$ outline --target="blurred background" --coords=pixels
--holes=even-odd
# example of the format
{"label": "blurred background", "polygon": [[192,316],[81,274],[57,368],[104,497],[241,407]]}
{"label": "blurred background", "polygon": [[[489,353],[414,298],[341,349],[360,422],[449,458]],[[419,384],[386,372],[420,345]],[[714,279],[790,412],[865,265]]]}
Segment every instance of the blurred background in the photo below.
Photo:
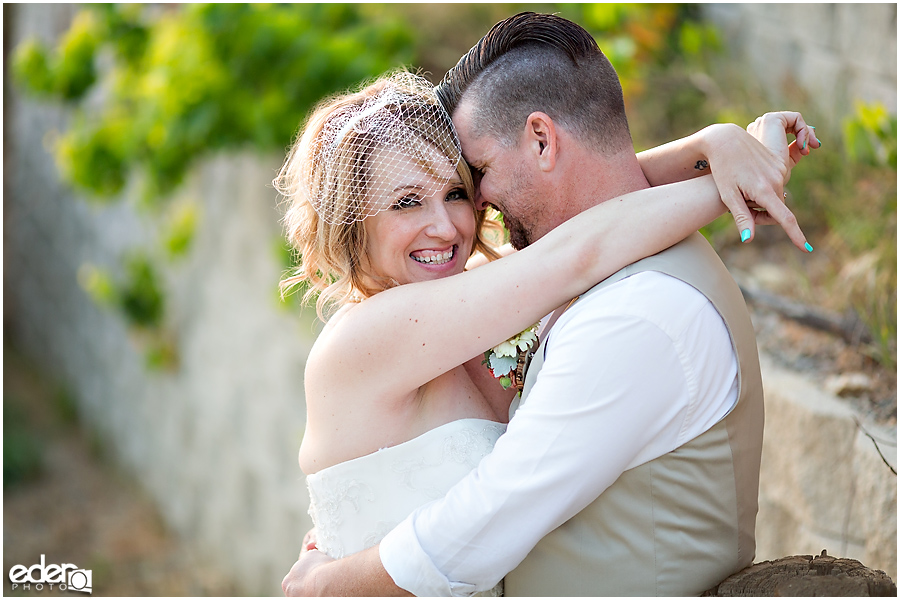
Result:
{"label": "blurred background", "polygon": [[[741,245],[733,224],[725,218],[704,229],[749,298],[763,358],[767,413],[757,560],[820,552],[856,558],[896,579],[897,72],[896,4],[512,4],[92,5],[4,4],[4,213],[3,378],[4,566],[67,562],[92,571],[95,595],[277,595],[309,525],[305,484],[295,458],[304,430],[303,368],[319,326],[313,309],[278,297],[277,284],[292,259],[281,236],[279,198],[270,184],[301,121],[316,100],[402,64],[421,69],[435,82],[498,20],[524,10],[559,13],[591,30],[622,78],[636,150],[644,150],[718,122],[748,123],[770,109],[800,110],[824,145],[795,169],[788,188],[790,204],[816,251],[808,256],[793,248],[780,230],[762,230],[751,245]],[[56,594],[12,589],[6,578],[5,593]]]}

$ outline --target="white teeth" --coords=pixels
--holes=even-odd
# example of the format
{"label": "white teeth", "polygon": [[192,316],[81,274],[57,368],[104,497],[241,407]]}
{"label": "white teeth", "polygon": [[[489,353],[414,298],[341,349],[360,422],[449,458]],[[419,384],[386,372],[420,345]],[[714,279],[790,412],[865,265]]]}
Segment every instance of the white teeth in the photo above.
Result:
{"label": "white teeth", "polygon": [[429,264],[440,265],[449,262],[452,258],[454,253],[452,248],[450,251],[429,256],[412,256],[412,258],[418,262],[425,264]]}

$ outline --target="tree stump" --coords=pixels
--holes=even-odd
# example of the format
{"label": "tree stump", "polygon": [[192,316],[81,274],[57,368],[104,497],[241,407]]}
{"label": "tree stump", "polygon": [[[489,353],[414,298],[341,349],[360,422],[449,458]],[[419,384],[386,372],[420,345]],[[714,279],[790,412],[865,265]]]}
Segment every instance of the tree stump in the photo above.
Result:
{"label": "tree stump", "polygon": [[809,555],[793,556],[755,564],[731,576],[714,588],[705,592],[703,596],[733,597],[744,596],[769,597],[832,597],[843,596],[864,597],[897,596],[897,587],[886,573],[870,569],[854,559],[831,557],[823,550],[821,555],[816,557]]}

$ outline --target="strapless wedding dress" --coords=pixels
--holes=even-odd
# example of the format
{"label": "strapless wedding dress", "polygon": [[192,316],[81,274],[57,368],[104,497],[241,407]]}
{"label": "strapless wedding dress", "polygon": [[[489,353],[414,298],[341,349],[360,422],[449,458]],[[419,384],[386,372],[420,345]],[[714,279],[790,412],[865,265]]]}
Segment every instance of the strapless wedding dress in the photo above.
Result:
{"label": "strapless wedding dress", "polygon": [[[499,436],[505,431],[506,425],[488,420],[472,418],[458,420],[442,425],[406,442],[329,467],[307,477],[310,499],[309,513],[317,530],[317,548],[333,558],[340,558],[375,545],[391,530],[421,505],[444,496],[451,487],[474,468],[492,449]],[[491,591],[495,595],[503,588],[499,586]]]}

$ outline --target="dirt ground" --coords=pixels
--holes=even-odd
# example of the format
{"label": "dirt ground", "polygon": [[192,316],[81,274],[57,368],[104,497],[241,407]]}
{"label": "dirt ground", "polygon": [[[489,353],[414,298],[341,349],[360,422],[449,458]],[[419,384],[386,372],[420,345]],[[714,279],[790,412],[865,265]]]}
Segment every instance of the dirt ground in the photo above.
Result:
{"label": "dirt ground", "polygon": [[[875,361],[871,347],[848,343],[839,336],[802,324],[763,304],[752,301],[748,302],[760,351],[769,354],[782,366],[814,378],[833,393],[834,380],[846,375],[860,375],[868,382],[859,389],[847,389],[839,395],[862,414],[864,419],[887,425],[896,425],[897,409],[897,370]],[[842,283],[832,281],[825,284],[810,277],[809,273],[822,272],[841,263],[841,257],[828,255],[828,247],[807,256],[791,245],[777,228],[765,227],[757,230],[758,240],[751,249],[738,244],[719,250],[723,260],[741,285],[752,284],[761,286],[762,291],[818,311],[832,312],[835,299],[829,296],[829,290],[835,290]]]}
{"label": "dirt ground", "polygon": [[[12,566],[19,564],[29,567],[40,562],[41,553],[46,555],[45,564],[71,563],[92,571],[94,596],[233,596],[240,592],[226,574],[201,564],[184,543],[168,530],[154,505],[131,477],[121,472],[104,455],[103,449],[75,423],[67,422],[65,406],[60,406],[59,391],[44,380],[39,372],[7,347],[4,352],[4,417],[8,419],[9,410],[19,410],[18,417],[40,443],[43,469],[29,480],[10,486],[4,485],[3,514],[3,569],[7,575]],[[12,590],[8,576],[4,576],[4,595],[72,596],[73,592],[45,589]]]}
{"label": "dirt ground", "polygon": [[[185,543],[168,530],[153,504],[132,477],[118,470],[95,439],[71,420],[72,410],[39,370],[6,347],[4,354],[4,418],[8,420],[7,410],[16,411],[24,426],[41,442],[43,470],[32,479],[4,488],[3,566],[6,574],[14,564],[30,566],[46,554],[46,564],[71,563],[93,571],[95,596],[229,596],[241,593],[235,582],[211,566],[201,564]],[[879,365],[864,353],[832,335],[813,330],[750,303],[761,349],[775,357],[784,366],[823,379],[848,371],[865,373],[873,383],[868,391],[846,398],[869,418],[884,423],[896,423],[896,373]],[[742,248],[739,253],[721,252],[730,266],[749,271],[759,262]],[[73,592],[12,590],[5,576],[4,595],[71,595]]]}

